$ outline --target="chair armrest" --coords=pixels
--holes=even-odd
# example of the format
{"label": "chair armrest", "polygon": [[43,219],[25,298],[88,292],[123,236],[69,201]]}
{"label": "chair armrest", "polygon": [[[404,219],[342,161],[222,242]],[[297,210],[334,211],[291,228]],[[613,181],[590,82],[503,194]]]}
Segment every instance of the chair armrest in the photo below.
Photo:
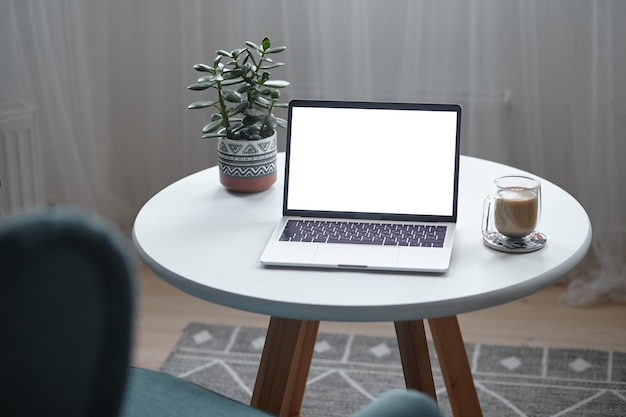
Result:
{"label": "chair armrest", "polygon": [[355,413],[350,417],[442,417],[441,413],[433,399],[425,394],[414,390],[404,390],[398,389],[389,391],[385,393],[371,403]]}

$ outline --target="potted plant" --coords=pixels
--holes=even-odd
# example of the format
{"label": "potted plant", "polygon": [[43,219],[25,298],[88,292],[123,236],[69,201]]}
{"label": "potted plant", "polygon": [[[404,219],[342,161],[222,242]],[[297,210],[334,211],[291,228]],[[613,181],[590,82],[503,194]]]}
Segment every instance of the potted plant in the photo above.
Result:
{"label": "potted plant", "polygon": [[281,89],[288,86],[289,82],[281,80],[273,80],[270,70],[285,65],[273,60],[272,56],[286,50],[285,46],[273,47],[266,36],[259,45],[247,40],[244,47],[230,51],[218,50],[212,64],[194,64],[194,70],[204,73],[189,89],[196,91],[211,89],[217,94],[212,100],[194,102],[187,107],[190,109],[214,108],[210,121],[202,130],[202,138],[218,138],[218,159],[221,183],[229,190],[243,192],[256,192],[269,188],[276,180],[276,165],[277,143],[276,127],[287,127],[287,121],[274,115],[274,109],[287,107],[287,104],[279,102]]}

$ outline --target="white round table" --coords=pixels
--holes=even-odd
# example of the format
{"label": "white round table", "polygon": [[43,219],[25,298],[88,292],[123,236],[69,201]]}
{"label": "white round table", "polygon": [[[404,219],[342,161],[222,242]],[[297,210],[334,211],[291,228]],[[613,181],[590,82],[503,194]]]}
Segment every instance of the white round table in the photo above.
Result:
{"label": "white round table", "polygon": [[[481,226],[484,197],[492,192],[493,179],[500,176],[518,174],[536,176],[508,166],[471,157],[461,157],[457,232],[449,271],[443,275],[332,270],[268,268],[260,264],[259,257],[281,214],[283,186],[284,155],[279,154],[278,182],[267,191],[247,195],[230,193],[219,184],[217,167],[210,168],[184,178],[167,187],[150,199],[140,211],[134,224],[133,239],[142,261],[162,279],[188,293],[211,302],[272,317],[252,404],[275,414],[298,415],[319,321],[395,321],[407,385],[434,394],[431,369],[425,370],[424,351],[423,320],[428,318],[455,415],[477,415],[480,411],[456,318],[457,314],[498,305],[529,295],[555,282],[581,261],[590,246],[591,226],[585,210],[570,194],[541,177],[543,205],[539,228],[548,238],[546,247],[534,253],[510,254],[495,251],[482,244]],[[282,389],[276,381],[276,372],[285,372]],[[288,369],[275,371],[285,366],[285,355],[294,357]],[[284,391],[280,399],[276,398],[279,391]],[[289,392],[295,382],[295,392]]]}

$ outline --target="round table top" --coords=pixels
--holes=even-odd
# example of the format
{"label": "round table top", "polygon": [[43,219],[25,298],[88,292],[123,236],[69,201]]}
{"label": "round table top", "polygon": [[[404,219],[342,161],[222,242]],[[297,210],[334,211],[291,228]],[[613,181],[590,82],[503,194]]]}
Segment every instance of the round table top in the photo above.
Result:
{"label": "round table top", "polygon": [[[549,181],[509,166],[466,156],[461,156],[457,229],[450,269],[444,274],[431,274],[283,268],[266,268],[258,260],[282,212],[284,154],[279,154],[279,180],[269,190],[254,194],[237,194],[229,192],[219,183],[217,166],[188,176],[170,185],[151,198],[140,211],[134,224],[133,239],[141,259],[162,279],[183,291],[214,303],[246,311],[293,319],[335,321],[402,321],[447,316],[499,305],[531,294],[555,282],[580,262],[588,250],[591,242],[591,224],[583,207],[569,194]],[[539,230],[547,236],[547,245],[536,253],[508,254],[490,249],[483,244],[481,230],[483,201],[492,190],[493,178],[516,174],[529,175],[541,180],[543,204]]]}

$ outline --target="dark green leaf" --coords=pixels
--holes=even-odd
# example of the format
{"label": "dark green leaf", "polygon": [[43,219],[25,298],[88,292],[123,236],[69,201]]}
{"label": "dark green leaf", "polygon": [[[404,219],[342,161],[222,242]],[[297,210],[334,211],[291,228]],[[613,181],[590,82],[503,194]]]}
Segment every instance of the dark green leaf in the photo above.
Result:
{"label": "dark green leaf", "polygon": [[271,44],[269,39],[270,38],[266,37],[262,40],[262,46],[264,51],[266,51],[270,49],[271,48]]}
{"label": "dark green leaf", "polygon": [[269,108],[270,106],[270,101],[261,96],[257,96],[254,100],[255,103],[264,108]]}
{"label": "dark green leaf", "polygon": [[211,133],[217,131],[221,126],[222,128],[222,119],[220,118],[219,120],[215,120],[204,126],[202,130],[203,133]]}
{"label": "dark green leaf", "polygon": [[249,103],[247,102],[243,102],[241,103],[235,107],[229,112],[229,116],[235,116],[233,115],[239,114],[245,111],[248,107]]}
{"label": "dark green leaf", "polygon": [[285,128],[289,125],[288,124],[287,120],[284,119],[279,117],[276,117],[276,121],[277,125],[283,128]]}
{"label": "dark green leaf", "polygon": [[189,84],[188,89],[196,91],[200,91],[205,90],[214,85],[214,83],[196,83],[191,85],[190,86]]}
{"label": "dark green leaf", "polygon": [[246,49],[242,48],[239,48],[237,49],[236,49],[231,52],[231,56],[235,59]]}
{"label": "dark green leaf", "polygon": [[207,139],[216,138],[226,137],[226,134],[222,133],[209,133],[207,134],[203,134],[202,137],[203,139]]}
{"label": "dark green leaf", "polygon": [[263,121],[263,117],[256,117],[248,116],[243,118],[243,124],[247,126],[254,125],[255,123],[259,123]]}
{"label": "dark green leaf", "polygon": [[264,70],[268,69],[271,69],[279,67],[286,65],[285,64],[281,62],[275,62],[277,63],[272,63],[268,65],[263,65],[258,68]]}
{"label": "dark green leaf", "polygon": [[234,78],[236,79],[228,80],[223,80],[221,83],[222,86],[226,86],[238,84],[243,82],[243,80],[239,78]]}
{"label": "dark green leaf", "polygon": [[276,118],[273,114],[268,114],[265,118],[264,124],[265,122],[265,124],[273,129],[275,128],[277,123]]}
{"label": "dark green leaf", "polygon": [[198,83],[203,83],[212,82],[213,80],[213,75],[206,75],[208,76],[204,76],[197,79]]}
{"label": "dark green leaf", "polygon": [[241,95],[235,91],[231,90],[223,90],[222,92],[222,96],[228,101],[234,103],[241,103],[243,99]]}
{"label": "dark green leaf", "polygon": [[279,46],[281,47],[277,47],[266,49],[265,52],[269,54],[278,53],[282,52],[282,51],[286,50],[286,46]]}
{"label": "dark green leaf", "polygon": [[254,43],[250,41],[246,41],[245,43],[247,46],[252,48],[260,52],[264,51],[263,50],[261,47]]}
{"label": "dark green leaf", "polygon": [[217,50],[216,53],[218,55],[231,58],[232,57],[232,53],[224,50]]}
{"label": "dark green leaf", "polygon": [[254,108],[248,108],[244,113],[245,116],[250,117],[260,117],[260,118],[264,117],[264,113]]}
{"label": "dark green leaf", "polygon": [[245,83],[243,83],[234,90],[240,93],[244,93],[248,91],[249,89],[249,85]]}
{"label": "dark green leaf", "polygon": [[214,73],[214,68],[209,66],[205,64],[195,64],[193,68],[197,71],[208,72]]}
{"label": "dark green leaf", "polygon": [[198,109],[210,107],[217,103],[217,101],[213,100],[215,101],[202,101],[191,103],[188,107],[188,109]]}
{"label": "dark green leaf", "polygon": [[226,69],[223,74],[224,78],[227,79],[231,79],[235,78],[240,77],[244,74],[244,70],[242,69]]}

